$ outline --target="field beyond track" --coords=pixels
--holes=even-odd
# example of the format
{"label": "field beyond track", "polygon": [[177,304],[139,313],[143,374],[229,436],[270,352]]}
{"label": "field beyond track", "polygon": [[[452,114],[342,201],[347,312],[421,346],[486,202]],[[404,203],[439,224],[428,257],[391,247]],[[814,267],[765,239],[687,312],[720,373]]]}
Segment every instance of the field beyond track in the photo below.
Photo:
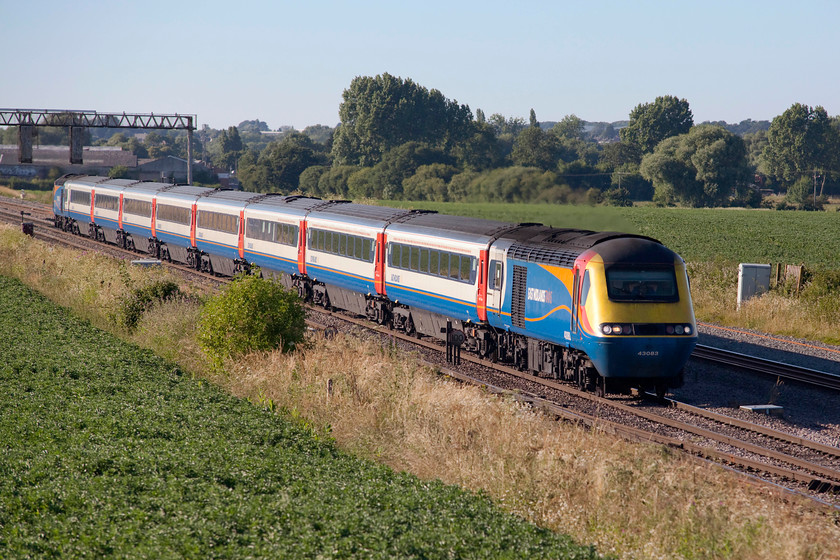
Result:
{"label": "field beyond track", "polygon": [[574,545],[568,538],[538,528],[500,510],[487,499],[438,482],[427,482],[339,452],[331,441],[320,440],[306,427],[183,373],[177,366],[89,326],[12,279],[0,278],[0,349],[4,358],[0,374],[0,558],[88,557],[149,558],[406,558],[595,558],[593,549]]}

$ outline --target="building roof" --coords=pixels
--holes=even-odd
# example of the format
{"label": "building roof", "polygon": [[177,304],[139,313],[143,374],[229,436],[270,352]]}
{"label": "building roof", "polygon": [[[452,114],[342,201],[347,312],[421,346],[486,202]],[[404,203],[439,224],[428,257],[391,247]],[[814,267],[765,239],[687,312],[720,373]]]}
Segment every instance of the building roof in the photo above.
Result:
{"label": "building roof", "polygon": [[[119,165],[132,168],[137,166],[137,157],[132,153],[118,147],[106,146],[99,147],[84,147],[82,157],[84,166],[105,167],[113,167]],[[70,146],[32,146],[32,152],[33,158],[32,165],[69,167],[70,155]],[[20,165],[19,156],[19,149],[17,145],[0,145],[0,165]]]}

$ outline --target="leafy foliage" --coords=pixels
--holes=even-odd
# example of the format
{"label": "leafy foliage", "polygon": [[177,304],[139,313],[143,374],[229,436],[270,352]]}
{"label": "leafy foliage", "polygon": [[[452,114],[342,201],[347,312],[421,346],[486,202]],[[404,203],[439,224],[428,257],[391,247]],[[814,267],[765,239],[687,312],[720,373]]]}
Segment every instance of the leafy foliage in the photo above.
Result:
{"label": "leafy foliage", "polygon": [[621,129],[619,133],[622,141],[637,145],[645,153],[651,153],[660,142],[672,136],[687,133],[693,125],[693,116],[687,100],[668,95],[657,97],[653,103],[638,104],[630,113],[630,121],[627,127]]}
{"label": "leafy foliage", "polygon": [[499,511],[487,499],[435,481],[428,482],[340,453],[331,442],[317,439],[303,424],[222,393],[219,389],[186,375],[170,363],[106,335],[57,308],[15,281],[0,277],[0,352],[8,358],[0,367],[0,437],[4,443],[0,461],[0,549],[6,558],[309,558],[480,557],[597,558],[595,551]]}
{"label": "leafy foliage", "polygon": [[643,177],[653,183],[659,198],[665,201],[675,200],[690,206],[713,206],[725,204],[737,190],[743,190],[751,176],[746,156],[746,150],[743,140],[722,128],[714,125],[700,125],[691,129],[688,133],[668,138],[657,146],[654,152],[645,156],[640,169]]}
{"label": "leafy foliage", "polygon": [[840,152],[840,132],[834,128],[824,108],[820,106],[812,108],[806,105],[796,103],[781,115],[773,119],[767,134],[767,142],[763,152],[763,158],[768,172],[788,184],[792,184],[803,175],[812,173],[816,170],[836,171],[840,169],[838,152]]}
{"label": "leafy foliage", "polygon": [[174,281],[160,280],[135,289],[120,302],[118,315],[120,324],[131,330],[136,327],[144,313],[155,304],[182,296],[179,286]]}
{"label": "leafy foliage", "polygon": [[198,328],[198,342],[218,366],[224,359],[245,354],[249,352],[279,348],[287,352],[304,339],[305,327],[305,311],[296,294],[269,280],[263,278],[256,274],[239,275],[223,289],[222,293],[208,301],[202,313]]}
{"label": "leafy foliage", "polygon": [[403,79],[385,73],[374,77],[364,76],[356,77],[343,93],[343,100],[339,108],[341,123],[335,132],[332,151],[334,161],[338,164],[357,164],[369,166],[377,163],[386,151],[410,141],[421,142],[440,147],[448,151],[452,146],[471,135],[472,114],[469,107],[447,99],[436,89],[428,90],[409,79]]}
{"label": "leafy foliage", "polygon": [[279,141],[270,143],[255,160],[252,156],[239,160],[239,179],[247,189],[254,192],[274,192],[289,193],[298,189],[301,175],[308,167],[324,165],[327,159],[323,146],[312,141],[310,137],[300,133],[292,132]]}

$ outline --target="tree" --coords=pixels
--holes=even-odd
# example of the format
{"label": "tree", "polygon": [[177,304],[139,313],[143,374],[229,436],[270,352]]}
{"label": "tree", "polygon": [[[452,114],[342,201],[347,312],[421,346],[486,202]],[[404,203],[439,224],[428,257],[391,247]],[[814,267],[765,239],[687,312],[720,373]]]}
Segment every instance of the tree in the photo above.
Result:
{"label": "tree", "polygon": [[331,166],[327,172],[320,176],[318,183],[317,191],[309,193],[319,196],[346,198],[348,195],[349,179],[352,174],[360,169],[355,166]]}
{"label": "tree", "polygon": [[127,167],[122,165],[118,165],[111,168],[108,173],[109,178],[113,179],[122,178],[127,178],[129,171]]}
{"label": "tree", "polygon": [[403,198],[403,181],[413,175],[420,166],[434,164],[451,164],[455,162],[441,150],[422,143],[411,141],[396,147],[384,154],[380,162],[373,167],[373,171],[370,177],[373,187],[373,194],[376,198],[395,199]]}
{"label": "tree", "polygon": [[631,111],[629,125],[618,132],[622,141],[637,145],[645,153],[651,153],[660,142],[669,137],[689,132],[693,124],[693,117],[687,101],[673,96],[660,96],[652,103],[639,104]]}
{"label": "tree", "polygon": [[488,121],[492,127],[497,137],[508,135],[515,138],[520,132],[526,128],[524,119],[511,117],[512,118],[507,119],[502,115],[498,113],[494,113],[490,117]]}
{"label": "tree", "polygon": [[331,143],[334,130],[333,128],[319,124],[308,126],[303,129],[302,133],[310,137],[314,142],[326,145]]}
{"label": "tree", "polygon": [[230,127],[228,130],[231,128],[235,128],[243,133],[243,134],[248,133],[250,134],[255,133],[259,134],[264,131],[270,131],[269,126],[264,122],[257,119],[252,120],[246,120],[241,122],[235,127]]}
{"label": "tree", "polygon": [[276,192],[289,193],[298,189],[300,176],[304,170],[311,166],[325,164],[327,160],[326,154],[322,151],[323,147],[313,142],[309,137],[294,131],[278,142],[272,142],[263,150],[253,164],[254,169],[248,168],[252,161],[241,158],[239,178],[246,190],[257,192]]}
{"label": "tree", "polygon": [[560,138],[564,138],[580,140],[584,140],[584,121],[575,115],[567,115],[559,122],[552,127],[551,132]]}
{"label": "tree", "polygon": [[475,179],[471,184],[472,191],[469,198],[475,200],[494,202],[529,202],[534,200],[543,192],[561,183],[555,173],[532,167],[513,166],[493,170]]}
{"label": "tree", "polygon": [[533,108],[531,108],[530,111],[529,121],[531,127],[539,127],[539,123],[537,120],[536,114]]}
{"label": "tree", "polygon": [[825,175],[840,168],[838,164],[838,150],[840,150],[840,135],[832,123],[823,107],[819,106],[812,108],[806,105],[796,103],[781,115],[773,119],[767,133],[767,143],[762,154],[762,158],[768,173],[778,178],[786,185],[790,185],[803,176],[817,174]]}
{"label": "tree", "polygon": [[474,131],[472,135],[455,146],[451,151],[460,166],[465,169],[478,171],[496,168],[502,165],[504,159],[503,150],[491,126],[485,122],[476,122],[473,127]]}
{"label": "tree", "polygon": [[212,158],[214,165],[224,169],[231,170],[236,168],[237,162],[243,153],[244,145],[237,127],[231,126],[227,130],[223,130],[219,136],[213,140],[211,144]]}
{"label": "tree", "polygon": [[536,167],[546,170],[554,169],[557,165],[560,155],[560,147],[557,137],[547,133],[537,126],[531,126],[522,131],[516,138],[513,147],[511,158],[515,165],[525,167]]}
{"label": "tree", "polygon": [[744,188],[752,176],[752,172],[747,162],[746,148],[742,139],[719,126],[701,125],[692,129],[689,133],[667,138],[657,146],[654,152],[645,156],[641,166],[641,174],[655,185],[657,199],[664,201],[677,201],[690,206],[714,206],[726,203],[737,188]]}
{"label": "tree", "polygon": [[612,171],[627,164],[640,164],[642,159],[642,153],[640,149],[637,145],[623,142],[617,142],[604,145],[601,151],[599,164],[604,171]]}
{"label": "tree", "polygon": [[411,141],[421,142],[447,150],[471,134],[472,114],[469,107],[447,99],[437,90],[428,90],[407,79],[403,80],[386,73],[375,77],[356,77],[343,93],[343,100],[339,108],[340,124],[335,133],[332,150],[335,165],[358,164],[368,166],[376,164],[388,150]]}
{"label": "tree", "polygon": [[436,163],[418,167],[415,174],[403,180],[403,191],[405,200],[419,200],[448,201],[448,183],[457,172],[457,168],[451,165]]}

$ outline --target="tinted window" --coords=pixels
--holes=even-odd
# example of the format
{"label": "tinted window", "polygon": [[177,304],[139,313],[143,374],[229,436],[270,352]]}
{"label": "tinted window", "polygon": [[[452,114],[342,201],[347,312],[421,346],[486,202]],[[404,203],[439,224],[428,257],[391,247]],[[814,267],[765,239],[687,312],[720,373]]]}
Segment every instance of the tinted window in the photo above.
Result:
{"label": "tinted window", "polygon": [[607,287],[609,299],[614,301],[637,302],[674,302],[679,300],[674,269],[670,268],[647,268],[611,267],[606,270]]}

